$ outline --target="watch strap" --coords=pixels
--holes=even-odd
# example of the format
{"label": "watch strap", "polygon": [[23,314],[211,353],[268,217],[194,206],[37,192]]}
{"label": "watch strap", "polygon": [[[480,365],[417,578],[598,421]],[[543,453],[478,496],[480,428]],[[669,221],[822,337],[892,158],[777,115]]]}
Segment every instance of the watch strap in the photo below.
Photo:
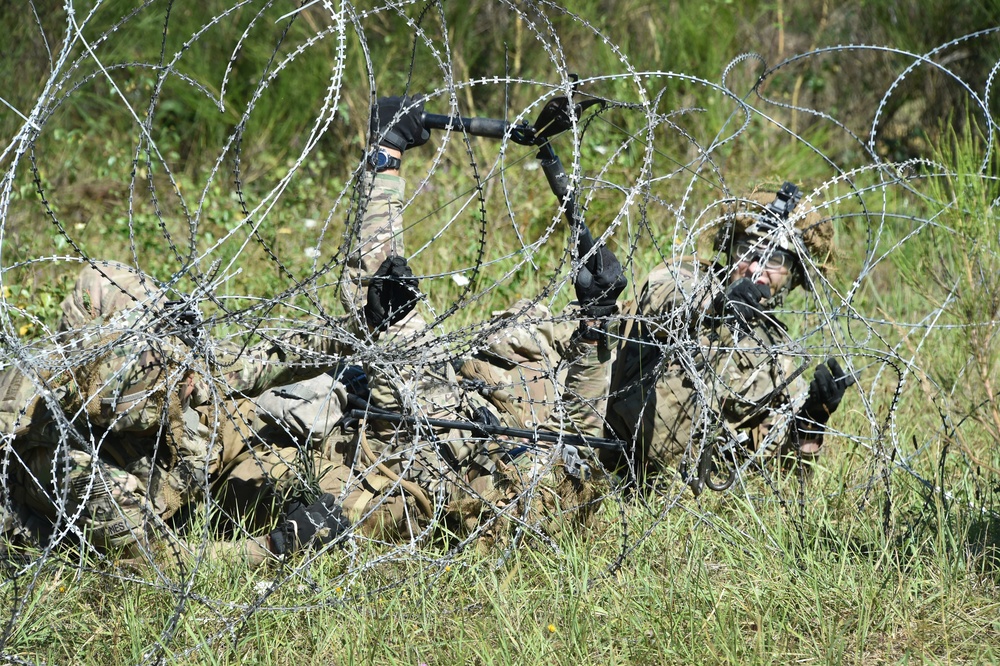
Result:
{"label": "watch strap", "polygon": [[401,167],[401,159],[391,155],[383,148],[379,147],[372,150],[368,159],[368,164],[371,169],[377,173],[380,173],[389,170],[399,170]]}

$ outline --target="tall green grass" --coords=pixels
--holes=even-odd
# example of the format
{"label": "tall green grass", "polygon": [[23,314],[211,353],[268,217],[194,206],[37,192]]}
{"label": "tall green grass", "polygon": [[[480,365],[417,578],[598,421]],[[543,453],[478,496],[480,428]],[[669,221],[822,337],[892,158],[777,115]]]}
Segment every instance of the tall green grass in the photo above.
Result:
{"label": "tall green grass", "polygon": [[[165,663],[352,664],[524,663],[589,664],[744,663],[990,663],[998,657],[996,557],[982,547],[976,531],[985,519],[970,510],[946,509],[934,499],[906,489],[906,477],[892,481],[901,503],[894,512],[911,518],[905,526],[885,531],[877,506],[859,507],[850,476],[851,455],[842,455],[831,470],[819,472],[801,520],[795,520],[759,485],[746,495],[711,496],[665,513],[654,526],[654,517],[667,507],[659,501],[626,507],[630,534],[653,528],[619,571],[607,571],[618,555],[621,534],[617,507],[607,505],[603,524],[577,540],[561,540],[559,554],[528,544],[518,549],[502,568],[472,551],[445,561],[403,560],[345,576],[349,556],[337,551],[312,564],[305,577],[275,567],[251,571],[236,561],[209,561],[191,576],[191,594],[173,630]],[[31,660],[59,663],[129,664],[141,662],[173,618],[176,600],[162,585],[102,576],[49,560],[4,650]],[[5,586],[4,605],[18,599],[24,588]],[[356,556],[375,558],[379,551],[364,545]],[[176,570],[166,569],[167,580],[179,580]],[[283,583],[269,592],[272,579]]]}

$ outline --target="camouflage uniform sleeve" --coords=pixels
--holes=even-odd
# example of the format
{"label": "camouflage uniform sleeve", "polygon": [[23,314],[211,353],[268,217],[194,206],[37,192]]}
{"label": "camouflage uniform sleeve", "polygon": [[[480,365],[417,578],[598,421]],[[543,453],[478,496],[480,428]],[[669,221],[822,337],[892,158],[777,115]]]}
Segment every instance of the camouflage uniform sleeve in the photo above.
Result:
{"label": "camouflage uniform sleeve", "polygon": [[387,256],[404,254],[402,217],[405,189],[405,181],[402,177],[376,173],[373,178],[366,171],[361,215],[356,229],[349,230],[349,243],[345,268],[341,277],[341,299],[347,312],[358,312],[364,305],[366,297],[366,287],[363,283],[363,278],[372,275]]}
{"label": "camouflage uniform sleeve", "polygon": [[563,359],[568,366],[561,393],[561,399],[547,420],[546,428],[593,437],[602,437],[604,431],[613,356],[610,352],[603,350],[598,345],[573,336],[563,352]]}
{"label": "camouflage uniform sleeve", "polygon": [[651,273],[639,299],[638,306],[645,319],[637,324],[646,327],[651,338],[669,347],[689,349],[693,354],[687,374],[696,367],[699,380],[693,380],[710,409],[738,428],[745,419],[759,415],[759,403],[771,393],[780,382],[776,347],[781,341],[775,339],[776,326],[757,325],[752,335],[735,336],[727,326],[713,324],[706,318],[711,296],[724,288],[709,274],[692,263],[683,263],[676,266],[662,266]]}
{"label": "camouflage uniform sleeve", "polygon": [[111,261],[97,261],[82,267],[72,290],[61,303],[62,314],[59,329],[65,340],[79,340],[83,327],[126,327],[137,318],[162,307],[164,299],[162,291],[150,277],[123,264]]}
{"label": "camouflage uniform sleeve", "polygon": [[[340,294],[343,305],[357,328],[362,326],[361,312],[367,300],[367,278],[375,273],[383,261],[390,256],[404,256],[403,219],[405,180],[401,177],[381,173],[372,175],[366,171],[362,185],[364,190],[360,219],[355,227],[348,230],[348,247],[345,266],[340,281]],[[378,336],[378,344],[390,346],[398,343],[416,347],[434,345],[433,335],[428,331],[419,307]],[[396,394],[396,384],[414,381],[414,369],[410,367],[400,368],[397,380],[392,380],[384,368],[374,367],[367,361],[364,365],[367,374],[373,402],[383,408],[398,412],[400,406]],[[376,344],[368,330],[359,333],[359,338],[371,344]]]}
{"label": "camouflage uniform sleeve", "polygon": [[707,305],[705,297],[714,284],[712,277],[693,263],[685,262],[678,265],[661,266],[651,272],[647,278],[635,307],[644,319],[637,324],[648,328],[648,334],[660,342],[675,342],[691,328],[692,319],[699,316]]}
{"label": "camouflage uniform sleeve", "polygon": [[728,328],[720,326],[717,339],[711,344],[714,349],[705,355],[712,359],[710,371],[704,374],[716,407],[731,423],[740,427],[760,421],[770,409],[788,401],[789,391],[796,394],[799,390],[797,381],[789,381],[797,367],[797,356],[788,354],[790,341],[778,339],[777,326],[759,326],[754,329],[753,334],[735,339]]}
{"label": "camouflage uniform sleeve", "polygon": [[[772,409],[770,417],[766,423],[766,430],[761,432],[758,445],[769,448],[773,446],[772,442],[784,445],[790,450],[800,444],[800,437],[795,428],[795,416],[802,408],[808,396],[809,384],[804,373],[794,378],[788,385],[781,396],[781,401]],[[781,360],[781,374],[779,379],[783,379],[791,376],[804,359],[782,355]]]}
{"label": "camouflage uniform sleeve", "polygon": [[[315,377],[338,366],[346,355],[352,353],[354,334],[350,317],[343,317],[332,326],[323,320],[310,321],[261,343],[246,347],[230,343],[222,343],[215,348],[213,361],[216,369],[209,374],[222,382],[223,393],[232,396],[255,397],[272,387],[290,384]],[[191,403],[197,405],[207,403],[211,394],[203,377],[196,377]]]}

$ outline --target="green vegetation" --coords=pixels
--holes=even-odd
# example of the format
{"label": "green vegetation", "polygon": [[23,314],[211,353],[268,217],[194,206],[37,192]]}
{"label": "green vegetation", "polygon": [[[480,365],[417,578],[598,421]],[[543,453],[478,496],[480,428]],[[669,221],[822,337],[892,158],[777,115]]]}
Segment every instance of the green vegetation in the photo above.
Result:
{"label": "green vegetation", "polygon": [[[0,248],[5,330],[28,343],[52,333],[80,256],[124,261],[187,289],[218,269],[226,276],[216,294],[231,311],[284,292],[318,271],[317,283],[295,288],[288,312],[315,297],[328,311],[339,312],[335,281],[372,94],[437,91],[427,110],[448,111],[447,68],[462,115],[536,115],[547,94],[573,71],[586,80],[581,90],[621,102],[587,127],[578,158],[587,182],[588,219],[601,232],[624,210],[612,241],[631,261],[634,287],[662,255],[693,250],[699,231],[675,225],[732,189],[789,178],[836,200],[838,263],[822,302],[840,304],[837,335],[817,333],[816,344],[855,353],[864,392],[851,392],[833,421],[826,459],[804,490],[790,478],[777,489],[757,480],[743,493],[605,504],[601,526],[556,551],[529,543],[498,567],[496,553],[399,557],[362,569],[384,552],[368,545],[312,563],[305,572],[205,561],[194,571],[137,572],[82,568],[72,553],[58,553],[0,586],[0,606],[16,618],[1,652],[34,662],[120,664],[154,661],[159,640],[165,641],[164,663],[372,664],[619,663],[988,663],[1000,660],[998,545],[1000,294],[995,138],[984,135],[983,114],[997,115],[995,93],[983,111],[949,75],[925,66],[896,81],[913,59],[887,50],[836,51],[790,61],[770,74],[744,130],[701,163],[698,149],[737,132],[745,121],[739,104],[763,70],[755,59],[737,63],[720,91],[725,66],[745,51],[761,53],[771,68],[787,57],[839,44],[880,44],[917,55],[996,21],[998,2],[825,2],[579,0],[571,6],[589,25],[544,5],[552,30],[529,4],[520,19],[508,5],[483,0],[401,8],[424,31],[419,38],[394,9],[339,23],[320,3],[282,21],[291,4],[92,2],[74,6],[104,73],[77,39],[38,119],[42,125],[13,171]],[[430,145],[407,154],[407,247],[438,313],[467,293],[449,275],[481,269],[468,302],[441,325],[457,332],[522,295],[565,300],[565,232],[531,150],[480,141],[434,134]],[[0,4],[2,100],[28,116],[65,44],[67,18],[61,2],[34,2],[45,38],[28,7]],[[938,59],[980,95],[1000,53],[996,35],[956,45]],[[657,128],[656,150],[643,176],[646,116],[632,107],[646,100],[677,126]],[[0,105],[0,138],[5,149],[25,127],[17,112]],[[873,153],[885,160],[928,160],[879,171],[865,147],[874,127]],[[637,200],[625,206],[626,187],[659,174]],[[481,214],[469,150],[483,181]],[[789,307],[815,311],[815,301],[799,296]],[[616,569],[623,541],[630,546],[649,533]],[[572,160],[568,135],[556,144],[565,162]],[[789,322],[799,331],[819,322],[810,315]],[[190,595],[179,609],[175,592],[191,581]],[[320,113],[332,90],[336,114]],[[17,143],[0,160],[10,171]],[[217,332],[237,330],[220,315]],[[902,172],[912,180],[882,185]]]}
{"label": "green vegetation", "polygon": [[[237,563],[210,561],[191,574],[191,596],[175,618],[176,599],[167,586],[182,580],[175,568],[154,584],[78,571],[73,563],[49,562],[34,588],[4,587],[5,608],[27,594],[27,602],[6,652],[52,663],[138,663],[166,629],[173,632],[165,664],[415,664],[426,663],[523,664],[787,663],[801,660],[822,663],[991,663],[998,658],[997,542],[986,542],[987,516],[952,505],[901,476],[892,480],[894,526],[887,530],[879,518],[884,495],[877,492],[867,506],[856,503],[868,454],[841,450],[834,469],[817,474],[816,498],[807,502],[802,519],[793,519],[763,484],[751,488],[747,495],[710,496],[700,505],[666,511],[665,502],[627,506],[629,533],[641,533],[661,512],[663,519],[614,574],[606,571],[619,554],[622,536],[615,503],[609,500],[606,523],[577,541],[560,542],[561,553],[523,546],[499,569],[494,558],[468,552],[456,558],[422,563],[411,557],[352,576],[345,572],[353,561],[342,552],[312,563],[306,576],[277,568],[249,570]],[[373,559],[385,553],[366,546],[354,556]]]}

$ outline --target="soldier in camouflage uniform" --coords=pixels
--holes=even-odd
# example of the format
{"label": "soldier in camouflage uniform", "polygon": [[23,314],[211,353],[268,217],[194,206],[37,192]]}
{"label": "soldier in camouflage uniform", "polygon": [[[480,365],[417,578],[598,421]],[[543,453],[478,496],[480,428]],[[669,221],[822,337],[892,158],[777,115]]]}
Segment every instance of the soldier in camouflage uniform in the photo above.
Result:
{"label": "soldier in camouflage uniform", "polygon": [[[339,463],[337,470],[350,470],[351,480],[344,481],[331,471],[326,489],[341,501],[347,516],[362,532],[382,538],[410,538],[429,533],[428,526],[441,525],[463,534],[492,523],[494,516],[548,534],[586,519],[597,506],[596,462],[589,451],[563,444],[552,447],[523,442],[502,442],[467,428],[430,428],[421,422],[426,418],[510,426],[600,437],[612,356],[586,330],[601,328],[601,318],[615,313],[615,301],[626,285],[620,264],[607,247],[597,248],[575,280],[582,323],[556,322],[543,307],[523,302],[502,313],[494,313],[484,351],[455,363],[416,311],[397,314],[391,326],[374,325],[373,353],[361,352],[366,359],[368,417],[349,442],[331,428],[348,405],[350,389],[329,375],[264,394],[257,402],[266,419],[282,429],[323,443],[324,456]],[[405,267],[402,228],[404,181],[398,174],[403,151],[429,139],[421,124],[422,103],[408,98],[382,98],[373,112],[371,133],[377,148],[366,177],[365,211],[351,236],[358,242],[348,253],[341,294],[347,308],[370,323],[392,308],[371,301],[371,285],[381,279],[385,290],[398,289],[409,274]],[[269,464],[274,458],[248,458],[235,475],[250,481],[271,476]],[[379,411],[410,416],[408,425],[393,424],[379,418]],[[394,299],[398,304],[412,300],[403,287]],[[360,486],[364,492],[350,496]]]}
{"label": "soldier in camouflage uniform", "polygon": [[[348,352],[356,335],[348,319],[341,328],[314,321],[248,348],[207,338],[195,312],[163,301],[162,294],[150,279],[115,263],[94,264],[83,269],[75,288],[63,304],[60,344],[29,359],[16,359],[0,375],[0,418],[2,422],[6,499],[48,518],[54,531],[72,531],[100,549],[126,550],[133,556],[156,536],[170,533],[165,521],[206,498],[216,477],[245,449],[256,425],[249,399],[272,386],[288,384],[327,370]],[[340,526],[339,517],[330,513],[330,527]],[[290,511],[308,508],[295,504]]]}
{"label": "soldier in camouflage uniform", "polygon": [[[413,537],[440,523],[466,532],[478,526],[485,512],[549,531],[565,512],[575,520],[593,511],[592,457],[572,446],[543,447],[499,442],[458,427],[445,431],[420,427],[426,415],[599,436],[611,356],[600,349],[586,327],[598,328],[626,284],[619,263],[606,247],[594,252],[576,279],[583,325],[552,324],[547,311],[523,304],[502,315],[506,325],[488,341],[488,350],[460,365],[367,364],[371,406],[416,417],[408,427],[392,426],[374,415],[354,431],[331,431],[351,402],[351,389],[341,380],[342,360],[349,351],[371,360],[420,337],[422,345],[433,341],[413,307],[417,284],[401,254],[402,180],[394,173],[370,174],[370,200],[342,287],[351,315],[337,329],[320,322],[246,349],[209,342],[194,312],[165,301],[151,279],[114,264],[87,267],[64,306],[63,338],[54,367],[71,369],[46,374],[13,365],[3,377],[9,485],[14,500],[46,516],[56,529],[72,529],[99,548],[140,548],[170,531],[165,521],[213,494],[230,517],[261,530],[273,525],[275,512],[284,512],[277,528],[244,546],[257,560],[266,552],[282,554],[317,537],[324,544],[352,522],[359,532],[381,538]],[[424,132],[404,126],[420,116],[418,107],[404,108],[399,98],[379,101],[384,124],[375,119],[372,133],[391,127],[386,137],[406,135],[398,153]],[[328,387],[325,394],[314,383],[293,381],[318,375]],[[314,501],[300,499],[304,488],[312,489]],[[305,403],[313,416],[296,416]]]}
{"label": "soldier in camouflage uniform", "polygon": [[832,225],[811,209],[795,209],[801,195],[795,186],[787,182],[777,195],[758,192],[731,204],[714,246],[726,259],[719,265],[706,265],[689,258],[655,269],[649,276],[630,312],[632,320],[622,339],[613,372],[607,418],[610,430],[632,444],[625,455],[606,455],[604,461],[609,467],[626,470],[640,482],[651,480],[663,472],[678,468],[697,494],[715,474],[728,475],[751,454],[784,453],[809,462],[819,454],[825,424],[853,380],[833,358],[819,365],[810,384],[801,375],[809,359],[774,315],[789,290],[810,283],[807,265],[823,272],[831,254]]}

